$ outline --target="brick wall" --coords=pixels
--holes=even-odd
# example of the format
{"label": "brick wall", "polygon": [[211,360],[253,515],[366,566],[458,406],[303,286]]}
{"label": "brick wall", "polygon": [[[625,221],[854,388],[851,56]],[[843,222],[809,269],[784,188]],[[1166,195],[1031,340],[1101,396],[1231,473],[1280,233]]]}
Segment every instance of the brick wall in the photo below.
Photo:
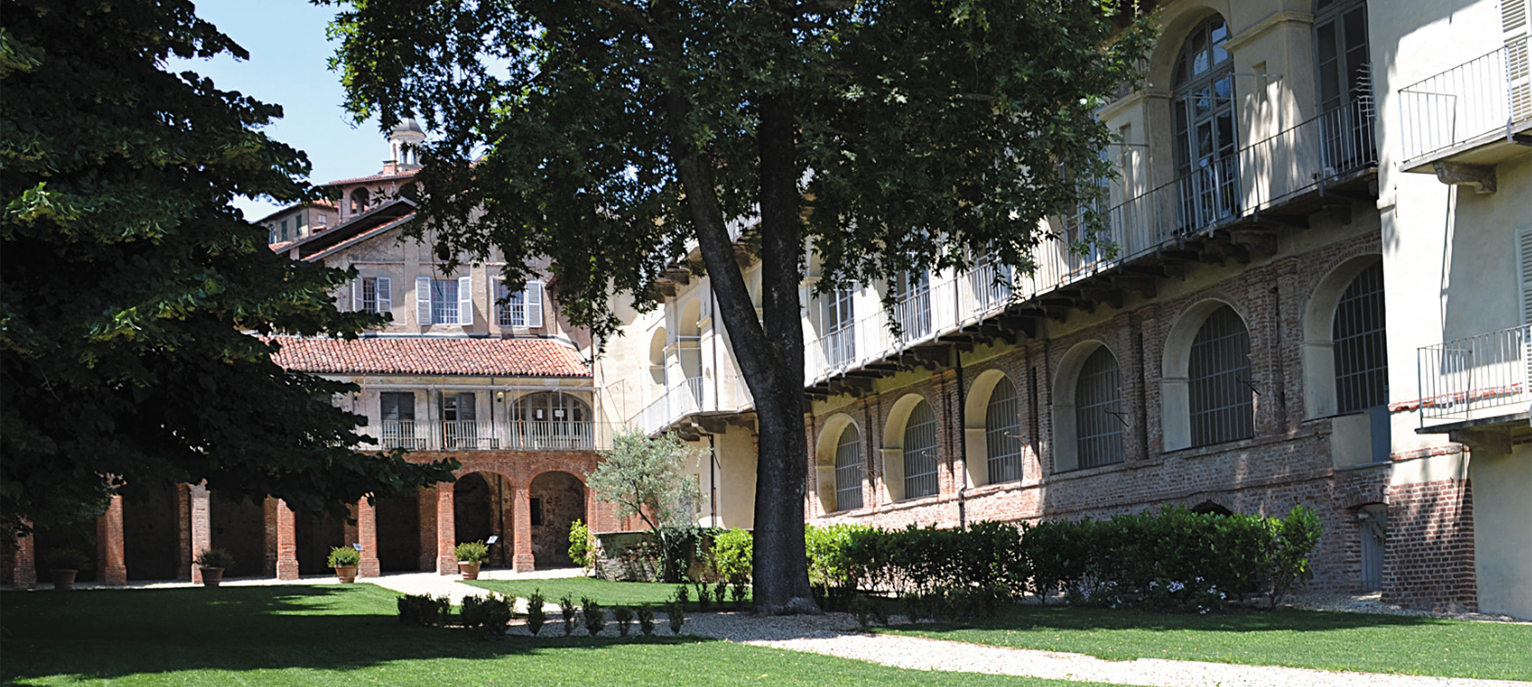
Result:
{"label": "brick wall", "polygon": [[1383,573],[1383,600],[1402,607],[1446,611],[1477,610],[1471,486],[1467,480],[1448,479],[1431,482],[1391,486],[1388,490],[1389,518],[1387,533],[1387,552]]}

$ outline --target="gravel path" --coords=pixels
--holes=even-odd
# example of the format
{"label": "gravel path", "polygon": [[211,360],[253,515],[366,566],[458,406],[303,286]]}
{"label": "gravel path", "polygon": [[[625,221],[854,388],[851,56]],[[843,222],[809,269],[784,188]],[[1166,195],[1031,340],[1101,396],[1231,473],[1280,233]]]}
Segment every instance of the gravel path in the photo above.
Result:
{"label": "gravel path", "polygon": [[[861,633],[850,614],[756,618],[744,613],[689,613],[682,632],[744,644],[815,653],[908,669],[1027,676],[1039,678],[1167,687],[1498,687],[1528,685],[1532,682],[1425,677],[1157,659],[1109,661],[1082,654],[1014,649],[898,635]],[[458,604],[464,595],[483,595],[487,591],[462,584],[453,578],[426,574],[389,576],[368,581],[406,593],[450,594]],[[1371,611],[1378,605],[1365,598],[1308,596],[1298,599],[1297,606],[1335,610]],[[556,604],[547,604],[550,615],[544,634],[558,635],[560,623]],[[657,615],[658,634],[668,635],[663,613]],[[610,622],[601,636],[618,636],[616,625]],[[528,632],[519,622],[510,629],[514,635]],[[525,600],[518,600],[518,611],[525,612]]]}

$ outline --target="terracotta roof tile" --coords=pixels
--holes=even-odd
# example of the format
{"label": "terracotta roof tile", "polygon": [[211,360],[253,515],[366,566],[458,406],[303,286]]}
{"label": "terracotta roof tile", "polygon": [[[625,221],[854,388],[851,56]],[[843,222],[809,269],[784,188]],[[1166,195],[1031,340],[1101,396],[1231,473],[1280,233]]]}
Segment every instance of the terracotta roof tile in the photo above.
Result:
{"label": "terracotta roof tile", "polygon": [[272,359],[284,368],[315,373],[556,377],[589,377],[592,373],[576,350],[567,344],[551,339],[404,338],[386,337],[347,340],[279,336],[271,338],[283,347]]}

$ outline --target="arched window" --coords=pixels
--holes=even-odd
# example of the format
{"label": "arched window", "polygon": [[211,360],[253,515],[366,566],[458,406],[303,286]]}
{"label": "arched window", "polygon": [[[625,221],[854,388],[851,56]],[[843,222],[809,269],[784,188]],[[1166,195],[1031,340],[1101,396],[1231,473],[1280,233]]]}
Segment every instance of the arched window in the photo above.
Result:
{"label": "arched window", "polygon": [[512,440],[518,447],[557,448],[594,448],[592,415],[588,404],[578,397],[558,392],[536,392],[519,398],[512,412],[514,428]]}
{"label": "arched window", "polygon": [[513,415],[515,419],[527,422],[587,422],[591,420],[589,406],[581,399],[572,395],[554,392],[536,392],[522,397],[518,400]]}
{"label": "arched window", "polygon": [[1201,446],[1247,438],[1254,435],[1254,408],[1248,331],[1240,317],[1229,306],[1222,306],[1209,315],[1202,324],[1190,348],[1188,366],[1188,393],[1192,446]]}
{"label": "arched window", "polygon": [[937,454],[937,425],[933,410],[928,402],[922,400],[912,410],[906,426],[903,444],[904,498],[916,498],[936,494],[939,490]]}
{"label": "arched window", "polygon": [[1101,346],[1086,360],[1077,378],[1075,400],[1076,423],[1075,428],[1077,448],[1078,468],[1088,468],[1117,463],[1124,461],[1122,434],[1124,424],[1121,414],[1119,367],[1115,358],[1105,346]]}
{"label": "arched window", "polygon": [[1332,329],[1334,364],[1336,377],[1337,411],[1342,414],[1355,412],[1386,404],[1388,368],[1382,262],[1376,262],[1356,276],[1341,297],[1335,311]]}
{"label": "arched window", "polygon": [[1233,63],[1225,46],[1229,33],[1224,18],[1214,15],[1201,23],[1191,32],[1178,55],[1174,69],[1174,117],[1177,175],[1181,188],[1181,231],[1194,231],[1237,212],[1239,191],[1233,99]]}
{"label": "arched window", "polygon": [[368,209],[370,202],[370,196],[369,191],[365,188],[358,188],[353,191],[351,195],[351,212],[353,215],[363,213]]}
{"label": "arched window", "polygon": [[988,482],[994,483],[1018,480],[1023,478],[1022,445],[1020,439],[1020,421],[1018,403],[1015,387],[1008,378],[1002,377],[996,384],[989,398],[985,415],[985,439],[987,454]]}
{"label": "arched window", "polygon": [[861,450],[861,436],[855,425],[847,425],[840,436],[835,453],[835,482],[836,510],[849,510],[862,507],[862,486],[863,476]]}
{"label": "arched window", "polygon": [[1374,151],[1370,69],[1365,0],[1316,0],[1315,5],[1314,38],[1319,111],[1323,117],[1323,151],[1327,171],[1342,172],[1376,159]]}

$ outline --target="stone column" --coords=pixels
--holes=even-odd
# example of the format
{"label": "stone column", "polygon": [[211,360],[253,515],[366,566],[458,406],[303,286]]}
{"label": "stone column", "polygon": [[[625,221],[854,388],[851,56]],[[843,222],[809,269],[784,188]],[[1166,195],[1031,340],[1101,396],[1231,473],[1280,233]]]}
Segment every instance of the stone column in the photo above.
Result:
{"label": "stone column", "polygon": [[193,559],[190,568],[190,578],[193,583],[201,584],[202,580],[200,567],[195,564],[195,556],[212,546],[212,538],[210,518],[210,502],[209,493],[205,482],[197,485],[188,485],[190,544],[190,552]]}
{"label": "stone column", "polygon": [[357,541],[363,547],[358,572],[358,577],[381,577],[381,569],[378,554],[378,548],[376,518],[376,507],[364,498],[356,505],[356,512],[358,536]]}
{"label": "stone column", "polygon": [[531,517],[529,485],[518,484],[513,487],[514,555],[512,561],[512,567],[515,572],[529,572],[535,569],[535,558],[532,551]]}
{"label": "stone column", "polygon": [[98,560],[102,573],[100,580],[102,584],[110,586],[121,586],[126,584],[126,575],[123,521],[123,503],[121,495],[112,495],[107,510],[97,521],[98,549]]}
{"label": "stone column", "polygon": [[436,562],[437,572],[442,575],[452,575],[458,572],[456,557],[454,553],[455,533],[454,484],[444,482],[436,484],[436,531],[437,555]]}
{"label": "stone column", "polygon": [[177,545],[176,574],[178,580],[192,580],[193,557],[193,547],[192,538],[190,484],[178,484],[175,490],[177,513]]}
{"label": "stone column", "polygon": [[283,500],[277,500],[275,511],[276,558],[275,571],[277,580],[296,580],[300,577],[297,557],[296,528],[296,514]]}
{"label": "stone column", "polygon": [[[37,573],[35,543],[35,536],[31,535],[17,537],[15,541],[14,560],[9,562],[13,565],[13,584],[19,588],[34,589],[37,585]],[[30,525],[29,521],[23,520],[22,525]]]}

